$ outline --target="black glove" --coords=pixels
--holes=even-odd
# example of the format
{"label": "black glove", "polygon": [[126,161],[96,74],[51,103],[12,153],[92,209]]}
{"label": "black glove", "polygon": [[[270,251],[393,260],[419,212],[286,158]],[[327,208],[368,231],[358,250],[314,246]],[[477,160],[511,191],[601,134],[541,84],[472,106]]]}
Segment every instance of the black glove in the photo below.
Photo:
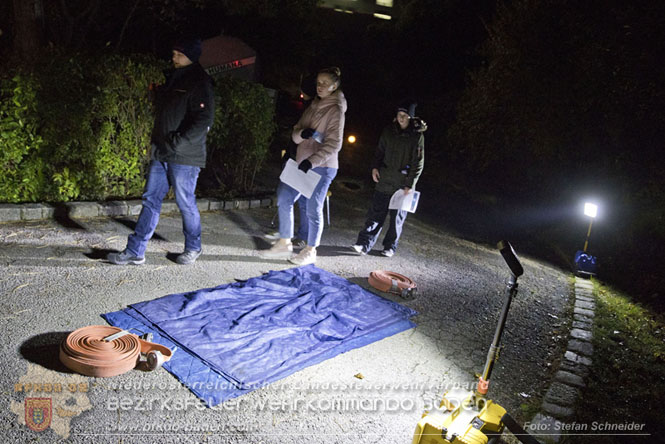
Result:
{"label": "black glove", "polygon": [[312,166],[311,162],[307,159],[306,159],[299,163],[298,169],[306,173],[312,168]]}
{"label": "black glove", "polygon": [[302,129],[300,136],[304,139],[309,139],[314,134],[315,130],[311,128],[307,128],[303,130]]}

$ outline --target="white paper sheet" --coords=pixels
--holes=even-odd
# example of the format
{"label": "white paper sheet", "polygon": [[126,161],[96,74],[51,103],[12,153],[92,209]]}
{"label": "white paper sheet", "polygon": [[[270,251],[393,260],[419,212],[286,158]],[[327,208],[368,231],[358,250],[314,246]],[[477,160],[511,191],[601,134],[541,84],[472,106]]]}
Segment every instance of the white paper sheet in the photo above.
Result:
{"label": "white paper sheet", "polygon": [[419,191],[412,191],[405,195],[403,189],[398,189],[392,196],[389,205],[389,209],[405,210],[411,213],[415,213],[419,199],[420,195]]}
{"label": "white paper sheet", "polygon": [[307,198],[310,198],[321,177],[320,175],[311,169],[306,173],[298,169],[298,165],[293,159],[288,159],[280,177],[281,181],[295,189]]}

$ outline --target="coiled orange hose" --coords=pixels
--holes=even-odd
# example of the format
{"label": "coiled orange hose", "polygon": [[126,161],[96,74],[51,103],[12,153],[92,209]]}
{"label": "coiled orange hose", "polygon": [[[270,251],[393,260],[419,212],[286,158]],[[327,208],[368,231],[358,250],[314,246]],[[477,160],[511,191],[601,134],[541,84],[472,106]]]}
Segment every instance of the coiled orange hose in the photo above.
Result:
{"label": "coiled orange hose", "polygon": [[168,360],[173,353],[167,347],[140,339],[137,335],[131,333],[106,342],[104,338],[122,331],[122,329],[116,327],[95,325],[81,328],[70,333],[61,344],[59,357],[61,362],[71,370],[84,375],[98,377],[108,377],[122,374],[136,367],[142,353],[148,353],[152,351],[159,351],[164,356],[164,360]]}

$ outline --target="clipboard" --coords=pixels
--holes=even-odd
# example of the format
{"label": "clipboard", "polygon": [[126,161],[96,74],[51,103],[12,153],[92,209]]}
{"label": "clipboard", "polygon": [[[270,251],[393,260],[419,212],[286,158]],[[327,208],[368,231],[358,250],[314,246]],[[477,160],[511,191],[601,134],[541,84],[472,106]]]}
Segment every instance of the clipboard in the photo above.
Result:
{"label": "clipboard", "polygon": [[311,169],[306,173],[298,169],[298,165],[293,159],[288,159],[282,172],[280,175],[280,180],[293,188],[309,199],[321,179],[321,175],[315,172]]}

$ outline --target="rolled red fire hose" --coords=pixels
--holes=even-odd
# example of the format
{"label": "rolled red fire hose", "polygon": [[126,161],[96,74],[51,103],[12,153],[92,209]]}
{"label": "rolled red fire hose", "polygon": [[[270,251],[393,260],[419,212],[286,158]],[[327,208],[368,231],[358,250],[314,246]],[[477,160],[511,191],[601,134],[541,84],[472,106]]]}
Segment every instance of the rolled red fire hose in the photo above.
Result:
{"label": "rolled red fire hose", "polygon": [[370,273],[368,280],[371,286],[381,291],[397,294],[404,298],[413,298],[417,290],[417,286],[415,282],[409,278],[396,272],[381,270],[375,270]]}
{"label": "rolled red fire hose", "polygon": [[80,328],[70,333],[60,345],[60,361],[71,370],[84,375],[98,377],[108,377],[122,374],[136,367],[140,360],[142,354],[148,356],[149,368],[154,369],[171,358],[173,352],[167,347],[141,339],[137,335],[128,333],[111,340],[103,339],[124,331],[118,327],[96,325]]}

